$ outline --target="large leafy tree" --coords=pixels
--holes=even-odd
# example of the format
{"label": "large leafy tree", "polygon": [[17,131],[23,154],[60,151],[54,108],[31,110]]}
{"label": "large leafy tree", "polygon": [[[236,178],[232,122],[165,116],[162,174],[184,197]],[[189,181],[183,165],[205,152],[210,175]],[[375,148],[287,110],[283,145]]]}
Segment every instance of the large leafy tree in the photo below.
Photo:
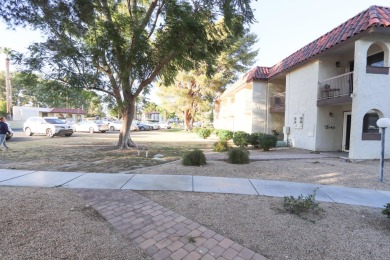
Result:
{"label": "large leafy tree", "polygon": [[[230,42],[229,47],[218,56],[213,67],[215,72],[211,77],[207,76],[207,68],[206,64],[190,71],[180,71],[172,84],[160,86],[160,91],[159,95],[162,100],[162,106],[168,111],[183,115],[186,130],[191,130],[193,121],[196,120],[204,120],[211,115],[213,101],[217,93],[225,90],[226,85],[237,79],[237,75],[247,70],[249,66],[252,66],[258,51],[250,50],[257,39],[256,35],[248,33],[241,37],[228,37]],[[221,37],[227,37],[227,35],[221,35]]]}
{"label": "large leafy tree", "polygon": [[[208,74],[211,74],[211,67],[216,56],[227,47],[227,40],[217,36],[226,33],[233,36],[242,35],[244,25],[253,21],[253,14],[250,5],[250,0],[153,0],[149,1],[131,0],[9,0],[0,6],[0,15],[11,25],[29,25],[41,30],[48,36],[47,41],[30,47],[31,55],[25,61],[31,69],[41,71],[48,77],[60,80],[67,84],[101,91],[114,97],[124,121],[123,127],[120,132],[118,145],[123,148],[133,145],[130,136],[130,125],[135,113],[135,101],[139,94],[158,77],[166,82],[172,81],[178,70],[188,70],[197,68],[201,62],[206,64]],[[222,26],[215,26],[221,17],[225,17]]]}
{"label": "large leafy tree", "polygon": [[[31,105],[39,107],[79,108],[82,108],[89,111],[91,106],[96,108],[101,107],[103,97],[92,91],[79,88],[71,87],[67,85],[64,86],[62,83],[57,81],[44,79],[38,75],[24,72],[13,72],[10,76],[12,79],[12,96],[13,104],[18,106]],[[1,94],[6,92],[6,78],[4,72],[0,72],[0,101],[6,101],[5,96]],[[95,113],[90,113],[93,115],[101,115],[102,107]]]}

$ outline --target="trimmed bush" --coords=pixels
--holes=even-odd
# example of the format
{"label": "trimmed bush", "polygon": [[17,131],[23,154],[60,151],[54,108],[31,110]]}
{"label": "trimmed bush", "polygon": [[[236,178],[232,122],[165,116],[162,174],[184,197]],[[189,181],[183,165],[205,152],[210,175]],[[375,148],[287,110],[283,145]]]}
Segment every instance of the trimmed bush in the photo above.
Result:
{"label": "trimmed bush", "polygon": [[182,164],[186,166],[198,166],[205,165],[206,163],[206,159],[204,154],[203,151],[197,149],[183,155]]}
{"label": "trimmed bush", "polygon": [[264,133],[257,132],[255,133],[250,134],[250,137],[249,142],[253,147],[258,148],[260,147],[260,139],[263,134]]}
{"label": "trimmed bush", "polygon": [[211,129],[206,128],[202,128],[198,130],[197,133],[201,138],[206,139],[211,135],[212,131]]}
{"label": "trimmed bush", "polygon": [[215,133],[218,138],[222,141],[227,141],[233,138],[233,132],[229,130],[216,130]]}
{"label": "trimmed bush", "polygon": [[228,154],[228,159],[226,160],[230,163],[235,164],[248,164],[249,162],[249,151],[246,150],[242,148],[234,148],[230,150]]}
{"label": "trimmed bush", "polygon": [[234,133],[233,138],[233,143],[237,146],[244,147],[248,146],[250,138],[250,134],[247,133],[242,131],[238,131]]}
{"label": "trimmed bush", "polygon": [[270,149],[271,148],[276,147],[277,141],[277,137],[275,135],[263,134],[259,137],[259,139],[260,147],[265,151],[269,151]]}
{"label": "trimmed bush", "polygon": [[388,203],[385,205],[385,209],[382,210],[382,213],[388,217],[386,218],[390,218],[390,203]]}
{"label": "trimmed bush", "polygon": [[228,141],[219,141],[215,143],[214,144],[214,148],[213,150],[217,152],[224,152],[229,150],[229,146],[227,142]]}

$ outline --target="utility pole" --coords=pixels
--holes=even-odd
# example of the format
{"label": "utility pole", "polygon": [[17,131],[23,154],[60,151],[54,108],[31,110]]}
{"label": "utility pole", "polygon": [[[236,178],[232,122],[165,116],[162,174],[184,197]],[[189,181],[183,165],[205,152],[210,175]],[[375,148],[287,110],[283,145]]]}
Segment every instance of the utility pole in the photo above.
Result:
{"label": "utility pole", "polygon": [[3,47],[5,48],[0,48],[0,51],[6,55],[5,63],[6,67],[6,104],[7,120],[11,120],[12,119],[11,117],[12,97],[12,90],[10,73],[9,68],[10,68],[9,63],[10,62],[9,55],[11,53],[11,49],[9,48],[7,48]]}
{"label": "utility pole", "polygon": [[7,53],[6,54],[6,93],[6,104],[7,116],[7,120],[11,120],[11,115],[12,97],[12,90],[10,74],[9,69],[9,62],[10,60]]}

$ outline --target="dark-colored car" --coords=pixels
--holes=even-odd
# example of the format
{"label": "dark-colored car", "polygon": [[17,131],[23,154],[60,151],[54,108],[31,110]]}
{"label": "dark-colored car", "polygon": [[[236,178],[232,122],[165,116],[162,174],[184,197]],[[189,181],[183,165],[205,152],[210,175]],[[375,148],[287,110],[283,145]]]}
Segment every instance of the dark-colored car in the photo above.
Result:
{"label": "dark-colored car", "polygon": [[153,130],[153,126],[145,124],[141,122],[137,122],[137,125],[140,131],[148,131]]}

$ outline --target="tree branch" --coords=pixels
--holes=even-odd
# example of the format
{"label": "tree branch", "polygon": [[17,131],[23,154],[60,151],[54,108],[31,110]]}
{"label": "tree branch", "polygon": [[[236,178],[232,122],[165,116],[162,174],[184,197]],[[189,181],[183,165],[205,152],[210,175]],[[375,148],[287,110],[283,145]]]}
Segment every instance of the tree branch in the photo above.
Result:
{"label": "tree branch", "polygon": [[148,78],[144,80],[140,83],[138,88],[134,94],[136,96],[138,96],[140,94],[144,87],[145,87],[151,83],[156,77],[164,66],[174,59],[177,54],[175,51],[171,51],[165,58],[161,60],[161,61],[154,69],[151,74]]}

